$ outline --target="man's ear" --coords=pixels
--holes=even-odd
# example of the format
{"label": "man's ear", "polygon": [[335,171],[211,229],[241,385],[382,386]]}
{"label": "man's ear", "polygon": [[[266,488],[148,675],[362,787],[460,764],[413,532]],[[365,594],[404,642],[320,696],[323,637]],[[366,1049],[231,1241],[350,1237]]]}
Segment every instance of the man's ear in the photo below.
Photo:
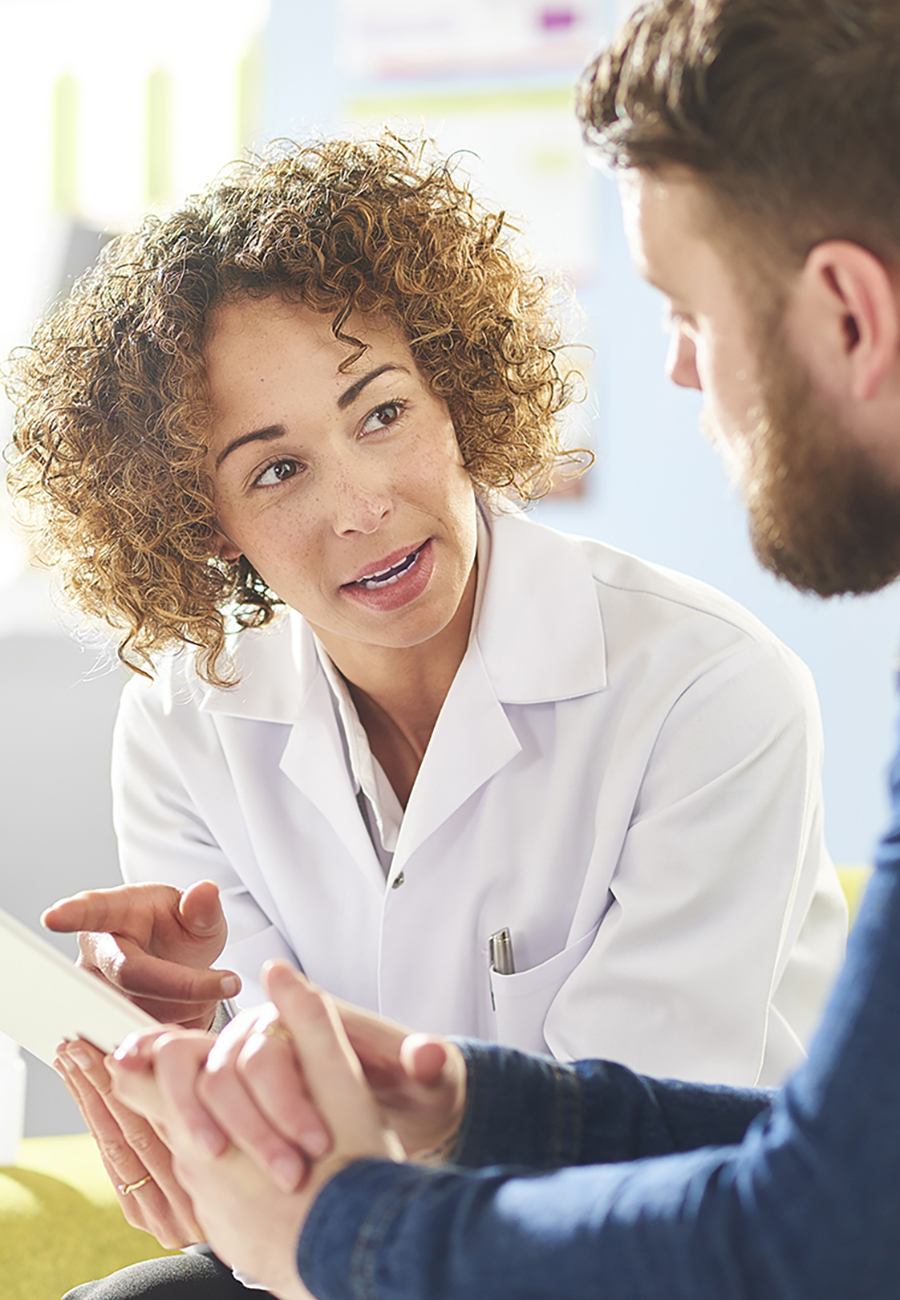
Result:
{"label": "man's ear", "polygon": [[211,553],[226,562],[232,562],[238,560],[242,554],[242,550],[221,531],[215,530],[213,534]]}
{"label": "man's ear", "polygon": [[806,259],[788,309],[789,325],[797,351],[803,356],[822,390],[836,398],[867,402],[879,396],[887,379],[895,378],[900,367],[900,305],[897,285],[887,267],[875,255],[851,241],[829,239],[815,246]]}

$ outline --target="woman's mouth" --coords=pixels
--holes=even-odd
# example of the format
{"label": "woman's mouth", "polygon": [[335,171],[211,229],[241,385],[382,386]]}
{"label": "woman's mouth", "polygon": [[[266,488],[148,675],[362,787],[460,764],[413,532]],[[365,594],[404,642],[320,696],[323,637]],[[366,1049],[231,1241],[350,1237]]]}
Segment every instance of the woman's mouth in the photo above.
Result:
{"label": "woman's mouth", "polygon": [[374,572],[347,585],[360,586],[368,590],[373,590],[396,583],[418,560],[422,550],[422,546],[406,555],[400,562],[379,572]]}
{"label": "woman's mouth", "polygon": [[385,613],[399,609],[417,599],[429,585],[434,568],[434,551],[432,539],[428,539],[413,550],[387,556],[370,570],[361,572],[355,579],[341,587],[341,592],[358,604],[371,610]]}

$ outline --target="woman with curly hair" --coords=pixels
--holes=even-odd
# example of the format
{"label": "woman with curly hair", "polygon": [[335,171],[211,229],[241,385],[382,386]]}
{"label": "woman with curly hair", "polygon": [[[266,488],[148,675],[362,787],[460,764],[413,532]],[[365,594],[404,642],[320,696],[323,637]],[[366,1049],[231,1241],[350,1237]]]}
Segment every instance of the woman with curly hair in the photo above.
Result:
{"label": "woman with curly hair", "polygon": [[[569,538],[530,521],[509,501],[539,496],[563,455],[555,422],[573,395],[560,371],[548,286],[511,252],[504,215],[484,210],[446,164],[389,136],[374,142],[328,140],[240,169],[177,212],[115,242],[38,332],[17,366],[14,483],[82,608],[121,629],[121,657],[138,672],[124,695],[114,748],[115,813],[126,887],[66,899],[46,916],[52,928],[83,930],[81,959],[161,1018],[207,1029],[219,1001],[238,991],[253,1002],[262,961],[284,955],[329,991],[419,1028],[496,1040],[565,1058],[605,1055],[648,1073],[743,1084],[778,1079],[799,1058],[843,949],[843,907],[822,838],[819,721],[806,669],[748,613],[711,589],[588,540]],[[104,1069],[85,1044],[60,1061],[100,1142],[129,1217],[174,1246],[192,1238],[193,1221],[158,1139],[110,1098]]]}

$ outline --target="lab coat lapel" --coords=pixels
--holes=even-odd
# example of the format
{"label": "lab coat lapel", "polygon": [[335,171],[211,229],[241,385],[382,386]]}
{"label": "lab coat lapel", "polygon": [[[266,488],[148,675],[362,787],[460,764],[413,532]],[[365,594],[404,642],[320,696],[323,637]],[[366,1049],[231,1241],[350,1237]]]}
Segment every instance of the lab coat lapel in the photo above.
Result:
{"label": "lab coat lapel", "polygon": [[280,763],[281,770],[321,813],[359,866],[381,890],[384,886],[384,876],[359,808],[341,731],[335,714],[333,696],[321,669],[303,702],[301,715],[294,725]]}
{"label": "lab coat lapel", "polygon": [[299,712],[281,760],[281,769],[327,820],[360,868],[381,891],[384,887],[384,875],[359,809],[355,785],[333,695],[319,661],[312,632],[299,617],[293,616],[293,654],[302,690]]}
{"label": "lab coat lapel", "polygon": [[326,820],[364,874],[370,877],[380,890],[384,888],[384,876],[359,809],[342,731],[338,723],[333,697],[318,659],[313,635],[300,616],[290,612],[272,630],[256,640],[253,634],[241,634],[239,666],[241,683],[233,692],[209,691],[201,706],[205,710],[289,725],[291,730],[280,760],[280,770],[316,808]]}
{"label": "lab coat lapel", "polygon": [[479,647],[473,639],[454,679],[436,724],[404,815],[395,852],[394,869],[403,862],[478,789],[521,751],[521,745],[490,682]]}
{"label": "lab coat lapel", "polygon": [[394,870],[469,798],[520,752],[522,747],[504,705],[542,703],[572,698],[604,689],[607,683],[605,644],[596,586],[585,554],[575,541],[542,527],[517,514],[496,516],[490,523],[489,562],[477,613],[477,628],[439,716],[403,819],[394,862]]}

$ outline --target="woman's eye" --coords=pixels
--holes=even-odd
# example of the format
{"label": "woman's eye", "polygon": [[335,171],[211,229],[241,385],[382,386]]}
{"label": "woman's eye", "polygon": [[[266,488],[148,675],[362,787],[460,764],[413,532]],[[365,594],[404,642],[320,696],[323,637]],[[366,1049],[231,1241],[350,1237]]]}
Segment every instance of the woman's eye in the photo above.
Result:
{"label": "woman's eye", "polygon": [[374,432],[389,427],[399,419],[404,409],[405,403],[394,401],[381,405],[367,417],[362,427],[364,433]]}
{"label": "woman's eye", "polygon": [[300,470],[299,464],[293,460],[279,460],[266,467],[254,481],[254,486],[261,487],[271,487],[283,482],[295,476]]}

